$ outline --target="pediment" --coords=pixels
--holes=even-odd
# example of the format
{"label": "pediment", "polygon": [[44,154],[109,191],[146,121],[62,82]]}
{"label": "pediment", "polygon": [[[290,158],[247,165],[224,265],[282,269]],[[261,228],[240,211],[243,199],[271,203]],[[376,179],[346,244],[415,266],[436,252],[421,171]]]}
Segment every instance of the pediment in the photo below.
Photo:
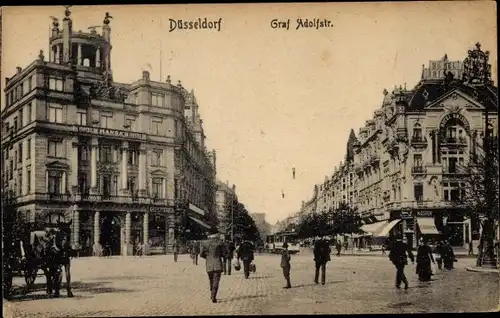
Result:
{"label": "pediment", "polygon": [[152,170],[151,175],[156,176],[166,176],[167,174],[166,172],[160,169],[157,169],[153,171]]}
{"label": "pediment", "polygon": [[46,167],[52,169],[68,170],[70,168],[68,164],[57,160],[46,164]]}
{"label": "pediment", "polygon": [[426,109],[433,110],[447,110],[451,112],[458,112],[463,109],[470,110],[484,110],[485,107],[472,97],[458,89],[456,89],[444,95],[430,104],[426,106]]}

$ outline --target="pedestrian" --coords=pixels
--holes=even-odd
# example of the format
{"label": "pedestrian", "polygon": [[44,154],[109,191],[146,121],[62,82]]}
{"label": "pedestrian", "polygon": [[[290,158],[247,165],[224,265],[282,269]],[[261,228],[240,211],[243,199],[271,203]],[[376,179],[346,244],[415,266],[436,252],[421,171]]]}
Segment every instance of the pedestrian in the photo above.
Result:
{"label": "pedestrian", "polygon": [[473,246],[472,239],[471,242],[470,240],[468,244],[469,248],[468,255],[474,255],[473,250]]}
{"label": "pedestrian", "polygon": [[252,242],[249,241],[248,238],[244,238],[243,242],[240,245],[237,252],[237,257],[242,260],[243,264],[244,273],[245,279],[249,279],[250,269],[250,265],[254,259],[254,252],[255,248]]}
{"label": "pedestrian", "polygon": [[143,247],[142,243],[138,242],[136,250],[136,255],[140,256],[141,258],[143,254]]}
{"label": "pedestrian", "polygon": [[346,240],[345,239],[344,246],[345,251],[349,250],[348,249],[348,241]]}
{"label": "pedestrian", "polygon": [[385,243],[381,245],[383,246],[381,247],[382,249],[382,255],[386,255],[386,248]]}
{"label": "pedestrian", "polygon": [[399,289],[402,282],[405,284],[405,290],[409,288],[408,281],[406,277],[404,271],[404,267],[408,264],[407,257],[407,253],[413,264],[414,262],[414,257],[410,249],[406,243],[402,239],[398,238],[391,248],[389,255],[389,258],[396,268],[397,269],[396,276],[396,288]]}
{"label": "pedestrian", "polygon": [[331,250],[329,244],[325,239],[321,237],[321,238],[315,241],[314,248],[315,274],[314,283],[318,284],[319,273],[321,268],[321,281],[322,285],[325,285],[326,275],[326,266],[327,262],[331,260],[330,257]]}
{"label": "pedestrian", "polygon": [[226,255],[225,259],[224,268],[227,273],[227,275],[231,275],[232,265],[232,260],[234,257],[235,245],[232,240],[228,239],[225,243],[225,251]]}
{"label": "pedestrian", "polygon": [[192,244],[191,252],[193,261],[193,264],[198,265],[198,259],[200,251],[200,242],[196,241],[193,241]]}
{"label": "pedestrian", "polygon": [[337,256],[340,257],[341,253],[342,246],[340,240],[337,240],[336,244]]}
{"label": "pedestrian", "polygon": [[291,288],[290,277],[290,272],[291,266],[290,262],[291,258],[290,254],[288,250],[288,245],[286,242],[283,244],[283,248],[281,258],[281,265],[283,272],[284,277],[287,285],[284,288],[286,289]]}
{"label": "pedestrian", "polygon": [[209,280],[210,292],[212,303],[217,303],[217,294],[221,277],[221,274],[223,270],[223,265],[222,258],[224,251],[224,246],[222,242],[219,237],[218,230],[215,228],[210,228],[208,239],[202,242],[201,247],[200,256],[206,260],[206,271],[208,275]]}
{"label": "pedestrian", "polygon": [[443,242],[440,240],[439,240],[436,245],[436,253],[437,255],[436,260],[438,267],[439,271],[440,270],[442,269],[443,257],[444,251],[443,246]]}
{"label": "pedestrian", "polygon": [[174,262],[177,262],[178,259],[179,247],[177,240],[174,240],[172,248],[173,248]]}
{"label": "pedestrian", "polygon": [[450,270],[454,268],[454,264],[452,264],[456,261],[455,256],[453,250],[451,246],[447,240],[445,240],[443,247],[443,252],[442,257],[443,261],[443,265],[445,269]]}
{"label": "pedestrian", "polygon": [[431,262],[435,263],[432,253],[432,249],[427,243],[427,242],[421,239],[419,246],[417,250],[417,257],[416,262],[417,264],[416,269],[416,273],[419,277],[419,281],[425,282],[430,280],[432,275],[433,275],[431,267]]}

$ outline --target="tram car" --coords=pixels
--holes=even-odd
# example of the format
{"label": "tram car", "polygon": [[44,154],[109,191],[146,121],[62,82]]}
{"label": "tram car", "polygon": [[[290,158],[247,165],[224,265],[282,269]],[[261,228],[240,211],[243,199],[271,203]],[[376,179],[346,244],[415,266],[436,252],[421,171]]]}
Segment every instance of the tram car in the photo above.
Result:
{"label": "tram car", "polygon": [[286,241],[288,245],[288,249],[291,254],[299,253],[300,249],[300,245],[298,241],[297,235],[295,232],[285,231],[284,232],[280,232],[267,236],[266,243],[266,250],[270,253],[280,253],[283,249],[283,245]]}

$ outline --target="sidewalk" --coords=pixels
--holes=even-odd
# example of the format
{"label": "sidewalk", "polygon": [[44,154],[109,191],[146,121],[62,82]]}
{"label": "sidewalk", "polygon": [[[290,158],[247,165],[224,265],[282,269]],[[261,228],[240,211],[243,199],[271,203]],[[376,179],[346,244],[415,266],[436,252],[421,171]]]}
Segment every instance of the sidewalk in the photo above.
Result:
{"label": "sidewalk", "polygon": [[500,269],[498,268],[492,268],[474,267],[466,267],[466,270],[472,272],[490,273],[499,273],[500,275]]}
{"label": "sidewalk", "polygon": [[[389,251],[385,251],[385,255],[384,253],[383,255],[381,250],[372,250],[372,251],[361,249],[363,250],[359,250],[355,249],[354,250],[350,249],[350,250],[341,252],[341,256],[383,256],[388,257]],[[456,258],[476,258],[476,255],[468,255],[468,252],[459,250],[458,251],[454,251]],[[336,251],[332,251],[332,255],[336,255]],[[416,250],[412,252],[416,253]]]}

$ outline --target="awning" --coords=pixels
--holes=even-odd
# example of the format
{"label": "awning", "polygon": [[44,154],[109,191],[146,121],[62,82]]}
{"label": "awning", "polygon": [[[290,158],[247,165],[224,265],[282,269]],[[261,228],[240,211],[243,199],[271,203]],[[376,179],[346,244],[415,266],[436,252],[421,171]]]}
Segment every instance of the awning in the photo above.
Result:
{"label": "awning", "polygon": [[378,222],[370,224],[366,224],[362,226],[361,225],[361,230],[367,233],[368,234],[374,235],[376,233],[388,222],[384,221],[380,221],[382,222]]}
{"label": "awning", "polygon": [[417,218],[417,222],[421,233],[429,235],[429,234],[433,235],[440,234],[436,227],[434,222],[434,218]]}
{"label": "awning", "polygon": [[396,219],[387,224],[377,233],[373,236],[382,237],[387,237],[394,226],[396,226],[399,222],[403,221],[400,219]]}
{"label": "awning", "polygon": [[202,226],[208,229],[211,227],[202,221],[193,217],[189,216],[189,218],[197,223]]}
{"label": "awning", "polygon": [[201,215],[205,215],[205,212],[201,209],[194,205],[190,203],[189,204],[189,209],[194,212]]}

